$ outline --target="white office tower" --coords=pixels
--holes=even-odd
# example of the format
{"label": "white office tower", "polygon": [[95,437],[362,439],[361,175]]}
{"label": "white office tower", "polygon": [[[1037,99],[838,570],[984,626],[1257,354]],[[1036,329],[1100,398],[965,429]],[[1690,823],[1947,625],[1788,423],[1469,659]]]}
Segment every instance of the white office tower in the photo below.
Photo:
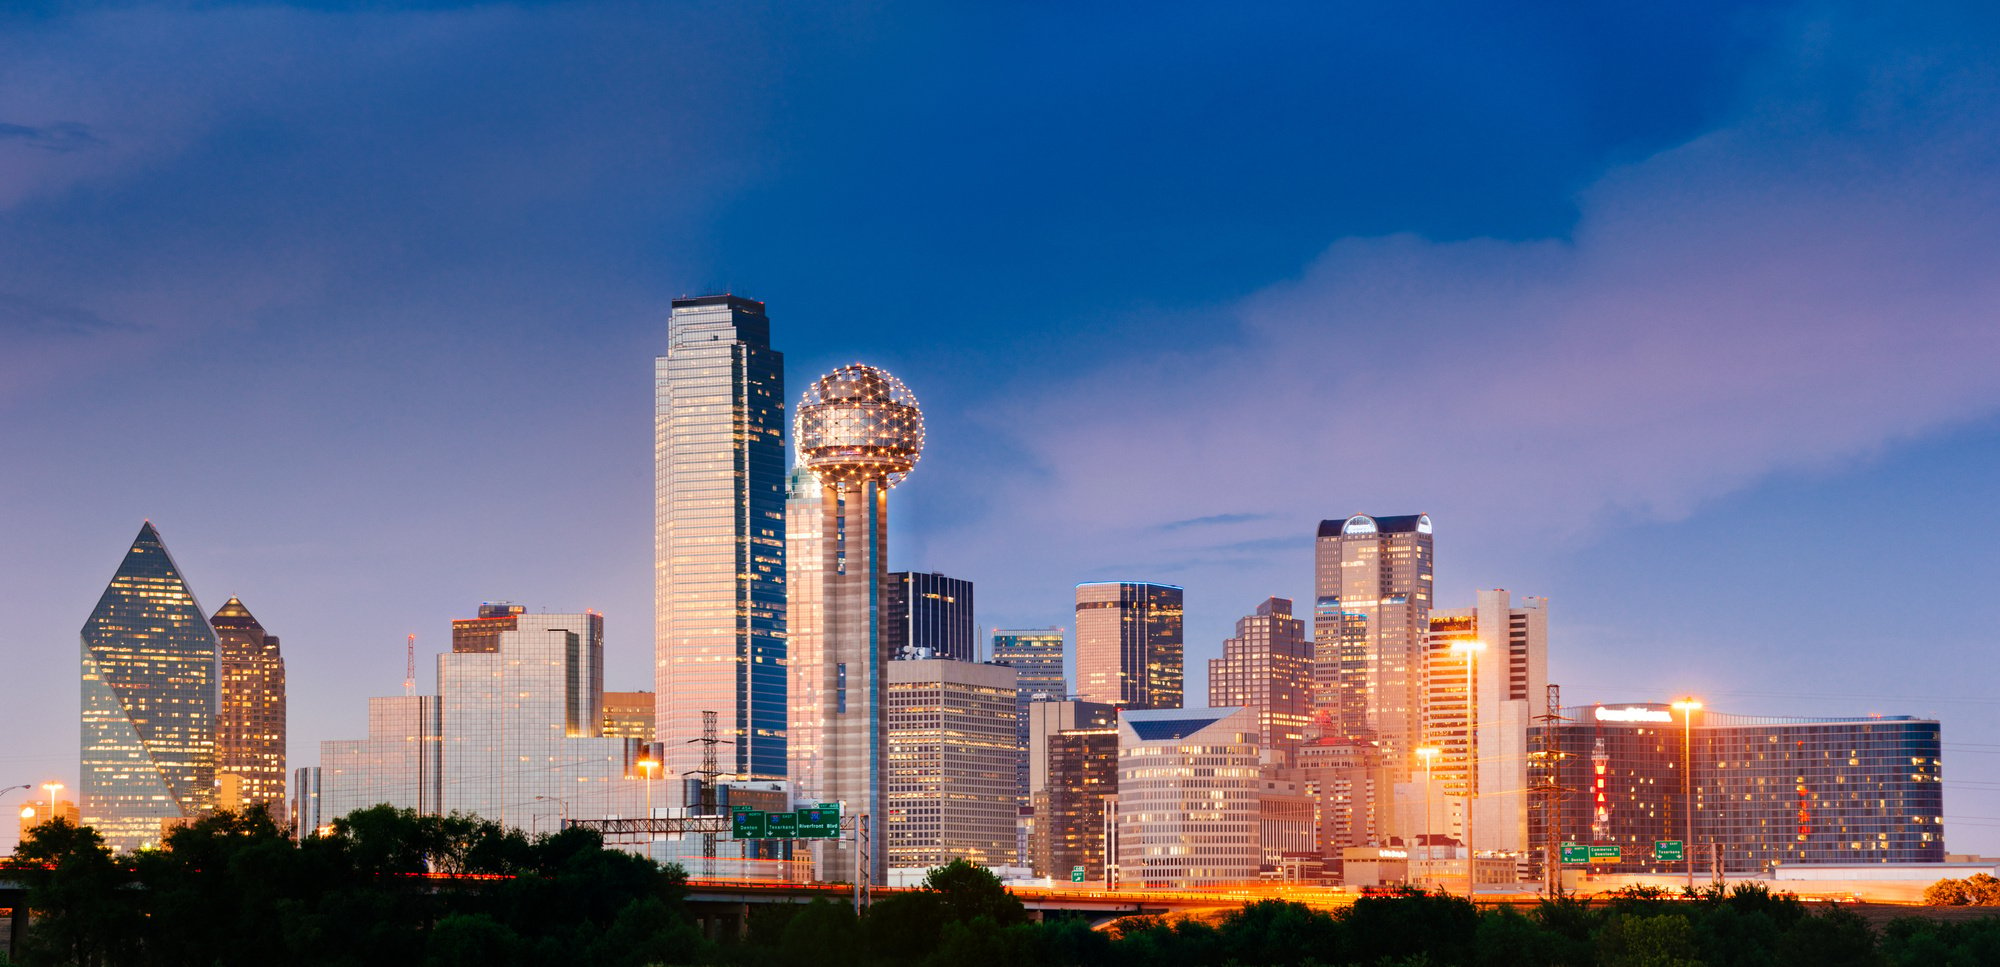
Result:
{"label": "white office tower", "polygon": [[1119,717],[1119,760],[1115,867],[1120,885],[1170,889],[1246,883],[1257,881],[1261,859],[1260,816],[1259,724],[1254,713],[1244,708],[1121,710]]}
{"label": "white office tower", "polygon": [[891,661],[887,667],[887,816],[882,828],[893,883],[899,868],[921,878],[924,871],[960,858],[984,867],[1015,866],[1018,799],[1015,791],[1017,671],[1010,666],[945,659]]}
{"label": "white office tower", "polygon": [[1429,814],[1430,832],[1464,841],[1467,800],[1475,803],[1471,833],[1476,849],[1521,852],[1528,848],[1528,731],[1546,711],[1548,609],[1546,598],[1528,597],[1517,608],[1505,589],[1478,590],[1473,608],[1431,611],[1426,648],[1422,747],[1436,749],[1427,784],[1419,768],[1398,817],[1402,830],[1421,830]]}

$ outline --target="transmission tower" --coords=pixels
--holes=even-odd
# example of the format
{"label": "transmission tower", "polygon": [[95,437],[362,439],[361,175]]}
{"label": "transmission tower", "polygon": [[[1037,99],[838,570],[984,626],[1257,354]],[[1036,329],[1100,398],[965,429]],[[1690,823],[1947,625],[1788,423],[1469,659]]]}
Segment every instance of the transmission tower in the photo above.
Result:
{"label": "transmission tower", "polygon": [[[718,766],[718,745],[733,744],[718,737],[718,712],[706,709],[702,712],[703,730],[702,738],[687,741],[703,744],[702,768],[695,773],[700,779],[700,815],[710,816],[717,815],[717,778],[720,774]],[[703,834],[704,875],[713,877],[716,855],[717,833],[706,830]]]}
{"label": "transmission tower", "polygon": [[1541,727],[1535,749],[1531,749],[1530,760],[1541,774],[1538,781],[1532,783],[1530,792],[1536,807],[1540,810],[1545,839],[1543,861],[1543,867],[1546,895],[1552,897],[1559,894],[1561,887],[1561,805],[1563,797],[1569,790],[1560,784],[1561,761],[1567,755],[1550,731],[1571,720],[1563,715],[1559,685],[1552,683],[1546,686],[1546,712],[1536,718]]}

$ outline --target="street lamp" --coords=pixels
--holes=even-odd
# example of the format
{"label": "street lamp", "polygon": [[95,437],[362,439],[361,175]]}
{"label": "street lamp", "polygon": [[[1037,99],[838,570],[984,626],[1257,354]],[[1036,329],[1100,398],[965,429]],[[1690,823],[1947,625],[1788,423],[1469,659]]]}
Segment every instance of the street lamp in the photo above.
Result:
{"label": "street lamp", "polygon": [[1684,732],[1683,750],[1684,754],[1683,775],[1685,813],[1683,849],[1687,866],[1687,889],[1692,891],[1694,884],[1694,856],[1692,830],[1693,820],[1691,738],[1691,726],[1692,714],[1702,708],[1702,703],[1692,697],[1687,697],[1672,703],[1672,708],[1682,713]]}
{"label": "street lamp", "polygon": [[1427,880],[1433,868],[1431,862],[1432,857],[1428,842],[1432,834],[1432,815],[1431,811],[1432,789],[1432,771],[1433,763],[1442,750],[1435,747],[1422,747],[1413,751],[1423,762],[1425,778],[1424,785],[1424,826],[1419,845],[1425,847],[1423,853],[1425,871]]}
{"label": "street lamp", "polygon": [[1467,854],[1468,899],[1476,899],[1476,852],[1473,832],[1478,790],[1477,715],[1478,693],[1476,675],[1476,657],[1486,647],[1480,638],[1454,640],[1451,644],[1451,651],[1465,655],[1467,704],[1466,722],[1467,748],[1466,811],[1464,825]]}
{"label": "street lamp", "polygon": [[646,818],[650,821],[653,817],[653,778],[661,763],[649,757],[640,759],[636,764],[644,775],[646,787]]}
{"label": "street lamp", "polygon": [[56,792],[64,788],[63,784],[59,782],[51,782],[42,784],[42,788],[49,793],[50,814],[52,818],[55,813],[56,801]]}

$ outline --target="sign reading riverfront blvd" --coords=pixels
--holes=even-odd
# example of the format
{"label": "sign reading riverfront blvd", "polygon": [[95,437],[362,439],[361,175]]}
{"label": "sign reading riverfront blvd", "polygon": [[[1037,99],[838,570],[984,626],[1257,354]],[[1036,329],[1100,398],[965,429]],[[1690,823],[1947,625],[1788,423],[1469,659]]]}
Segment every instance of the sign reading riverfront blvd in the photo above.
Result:
{"label": "sign reading riverfront blvd", "polygon": [[841,815],[838,803],[824,803],[816,806],[802,808],[788,812],[768,812],[738,808],[731,816],[731,834],[733,839],[838,839]]}

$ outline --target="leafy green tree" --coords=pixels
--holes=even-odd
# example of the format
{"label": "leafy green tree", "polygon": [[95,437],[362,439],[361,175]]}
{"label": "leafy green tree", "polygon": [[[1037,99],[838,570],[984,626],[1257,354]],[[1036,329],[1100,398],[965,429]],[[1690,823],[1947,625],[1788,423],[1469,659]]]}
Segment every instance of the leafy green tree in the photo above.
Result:
{"label": "leafy green tree", "polygon": [[1598,935],[1599,963],[1605,967],[1701,967],[1693,931],[1687,917],[1670,914],[1630,914],[1613,916]]}
{"label": "leafy green tree", "polygon": [[1802,919],[1782,936],[1777,946],[1777,956],[1773,962],[1784,967],[1875,967],[1883,962],[1873,929],[1857,914],[1836,906]]}
{"label": "leafy green tree", "polygon": [[124,889],[131,877],[115,863],[100,834],[88,827],[79,827],[59,817],[31,829],[12,854],[17,867],[28,886],[28,903],[36,916],[21,946],[24,964],[73,964],[82,967],[130,963],[137,960],[144,920],[131,891]]}
{"label": "leafy green tree", "polygon": [[1472,904],[1464,898],[1449,895],[1412,892],[1397,896],[1365,896],[1356,901],[1342,916],[1348,948],[1336,962],[1370,963],[1425,954],[1441,963],[1460,964],[1472,961],[1479,916]]}
{"label": "leafy green tree", "polygon": [[987,917],[1001,927],[1026,920],[1025,909],[1020,900],[1007,891],[996,875],[984,868],[959,858],[946,865],[930,870],[921,888],[939,895],[945,915],[953,921],[967,922],[977,917]]}

